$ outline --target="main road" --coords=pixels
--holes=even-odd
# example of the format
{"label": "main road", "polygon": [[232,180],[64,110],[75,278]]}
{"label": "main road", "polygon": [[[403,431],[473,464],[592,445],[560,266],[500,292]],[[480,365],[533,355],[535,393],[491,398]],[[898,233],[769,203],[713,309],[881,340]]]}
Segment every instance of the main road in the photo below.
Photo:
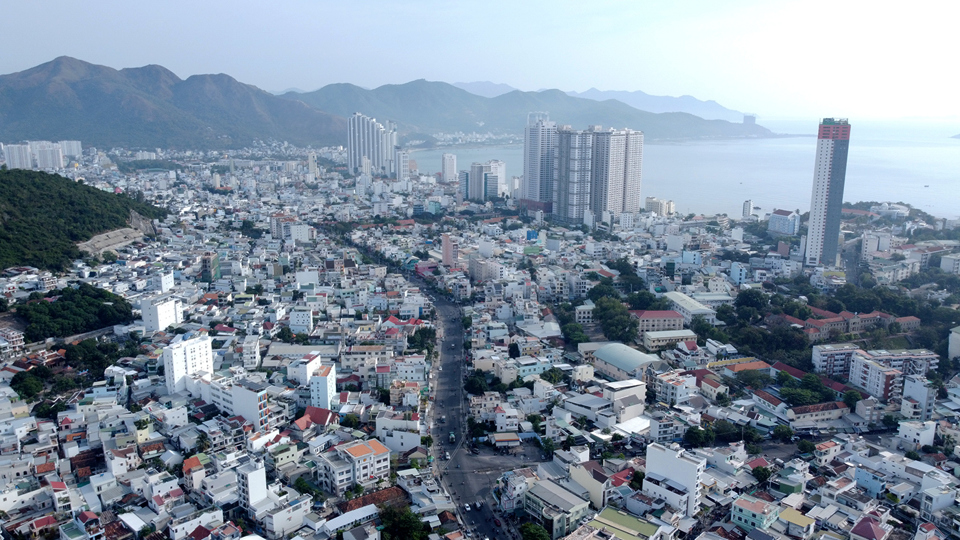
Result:
{"label": "main road", "polygon": [[[466,530],[476,538],[510,538],[516,534],[507,529],[507,521],[495,512],[495,502],[491,495],[496,479],[505,471],[529,464],[534,466],[540,455],[539,450],[530,446],[524,446],[525,454],[505,457],[486,447],[481,447],[477,456],[471,453],[467,438],[467,418],[469,406],[463,386],[465,369],[464,332],[459,305],[452,302],[439,293],[434,300],[439,334],[438,344],[440,357],[434,369],[433,412],[429,420],[434,441],[434,467],[447,491],[457,505],[457,513]],[[450,432],[455,434],[455,443],[448,442]],[[480,509],[475,508],[478,500],[484,502]],[[494,518],[501,522],[501,527],[496,526]],[[446,453],[450,453],[450,460],[444,460]],[[471,511],[465,510],[468,503]]]}

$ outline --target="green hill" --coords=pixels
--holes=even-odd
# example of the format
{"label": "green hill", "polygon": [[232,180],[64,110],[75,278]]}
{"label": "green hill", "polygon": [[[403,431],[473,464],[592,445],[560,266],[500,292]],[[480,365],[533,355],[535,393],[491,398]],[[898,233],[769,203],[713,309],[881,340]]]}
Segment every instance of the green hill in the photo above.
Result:
{"label": "green hill", "polygon": [[422,133],[487,131],[522,134],[528,112],[547,111],[553,121],[582,129],[592,125],[643,130],[647,140],[671,140],[717,138],[769,137],[773,134],[764,127],[720,120],[708,120],[686,113],[652,113],[637,109],[614,99],[601,101],[571,96],[559,90],[532,92],[514,91],[491,98],[475,95],[447,83],[419,80],[399,85],[385,85],[369,91],[351,84],[333,84],[309,93],[288,92],[280,97],[299,101],[338,116],[349,116],[358,111],[382,120],[395,120],[405,131]]}
{"label": "green hill", "polygon": [[56,175],[26,170],[0,170],[0,269],[21,265],[26,265],[59,271],[81,255],[75,243],[86,241],[100,233],[125,227],[132,211],[151,219],[164,217],[166,211],[121,195],[105,192]]}
{"label": "green hill", "polygon": [[59,58],[24,71],[0,76],[0,141],[77,139],[87,146],[116,146],[182,148],[229,148],[249,145],[253,140],[273,138],[301,145],[344,144],[346,135],[346,121],[297,102],[283,99],[224,75],[196,75],[183,80],[164,67],[155,65],[117,70],[68,57]]}

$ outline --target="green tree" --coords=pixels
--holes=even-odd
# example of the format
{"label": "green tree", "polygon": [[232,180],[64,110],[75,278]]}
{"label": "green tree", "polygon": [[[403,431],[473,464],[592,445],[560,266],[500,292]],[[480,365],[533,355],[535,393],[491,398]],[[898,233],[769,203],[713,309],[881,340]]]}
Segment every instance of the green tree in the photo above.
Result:
{"label": "green tree", "polygon": [[424,448],[429,448],[433,445],[434,441],[432,436],[428,435],[426,436],[421,436],[421,446],[426,447]]}
{"label": "green tree", "polygon": [[520,349],[518,343],[511,343],[508,347],[508,353],[510,358],[516,358],[520,357]]}
{"label": "green tree", "polygon": [[812,453],[815,449],[815,445],[810,441],[803,439],[801,439],[797,444],[798,449],[801,453],[805,454]]}
{"label": "green tree", "polygon": [[908,451],[903,455],[907,458],[912,460],[917,461],[921,459],[921,456],[915,451]]}
{"label": "green tree", "polygon": [[754,467],[751,473],[761,484],[765,483],[770,477],[772,473],[769,469],[763,466]]}
{"label": "green tree", "polygon": [[753,308],[759,311],[765,310],[769,304],[769,298],[766,293],[765,293],[759,289],[748,289],[737,294],[734,304],[736,308],[745,307]]}
{"label": "green tree", "polygon": [[884,426],[888,428],[893,428],[898,426],[899,422],[893,415],[887,414],[882,420]]}
{"label": "green tree", "polygon": [[378,507],[382,526],[381,537],[385,540],[426,540],[429,535],[429,526],[422,522],[419,516],[411,511],[409,507],[386,506]]}
{"label": "green tree", "polygon": [[715,435],[713,431],[695,426],[691,426],[685,433],[683,439],[684,444],[696,448],[698,448],[712,445],[715,439]]}
{"label": "green tree", "polygon": [[535,523],[528,522],[520,526],[520,533],[522,540],[551,540],[551,536],[544,527]]}
{"label": "green tree", "polygon": [[726,407],[732,405],[732,400],[727,393],[718,393],[716,397],[716,401],[719,406]]}
{"label": "green tree", "polygon": [[763,388],[771,384],[773,380],[766,372],[759,370],[748,370],[737,373],[736,379],[745,386],[758,390]]}
{"label": "green tree", "polygon": [[587,298],[596,303],[599,299],[606,297],[619,300],[621,294],[612,285],[605,283],[600,283],[592,288],[587,293]]}
{"label": "green tree", "polygon": [[472,317],[468,315],[469,316],[466,316],[462,317],[462,325],[465,330],[468,329],[472,326]]}
{"label": "green tree", "polygon": [[628,309],[618,300],[610,297],[602,297],[595,302],[596,306],[593,311],[594,318],[599,324],[605,336],[609,340],[627,343],[632,342],[638,335],[638,326],[631,316]]}
{"label": "green tree", "polygon": [[855,409],[856,404],[862,399],[862,395],[858,391],[854,390],[850,390],[845,392],[843,396],[843,402],[849,407],[851,411]]}
{"label": "green tree", "polygon": [[563,379],[563,371],[555,367],[553,367],[540,374],[540,378],[544,380],[553,384],[559,384]]}
{"label": "green tree", "polygon": [[793,436],[793,431],[789,426],[783,425],[777,425],[773,431],[773,438],[781,441],[785,443],[790,441]]}

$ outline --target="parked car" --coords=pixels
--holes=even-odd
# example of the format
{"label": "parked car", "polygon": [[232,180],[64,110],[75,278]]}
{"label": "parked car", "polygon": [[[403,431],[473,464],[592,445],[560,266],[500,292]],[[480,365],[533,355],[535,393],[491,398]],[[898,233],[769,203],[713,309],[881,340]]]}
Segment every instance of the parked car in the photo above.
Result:
{"label": "parked car", "polygon": [[501,527],[502,525],[502,524],[498,518],[496,518],[494,519],[494,523],[497,527]]}
{"label": "parked car", "polygon": [[471,512],[471,507],[468,503],[466,504],[465,505],[465,511],[469,512],[470,510]]}

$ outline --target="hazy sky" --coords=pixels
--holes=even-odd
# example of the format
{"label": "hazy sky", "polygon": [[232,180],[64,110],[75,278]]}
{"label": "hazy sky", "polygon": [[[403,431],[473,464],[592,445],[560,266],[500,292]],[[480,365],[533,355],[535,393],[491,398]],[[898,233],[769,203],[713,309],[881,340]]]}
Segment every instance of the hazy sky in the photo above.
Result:
{"label": "hazy sky", "polygon": [[20,71],[63,55],[117,68],[161,64],[182,77],[200,73],[224,73],[267,90],[314,89],[333,82],[349,82],[368,87],[423,78],[450,82],[488,80],[527,90],[558,88],[565,90],[639,90],[658,95],[691,95],[766,118],[809,118],[841,116],[853,119],[905,117],[959,118],[956,27],[960,2],[880,2],[736,0],[684,1],[486,1],[470,2],[414,0],[394,1],[138,1],[5,2],[0,29],[0,73]]}

